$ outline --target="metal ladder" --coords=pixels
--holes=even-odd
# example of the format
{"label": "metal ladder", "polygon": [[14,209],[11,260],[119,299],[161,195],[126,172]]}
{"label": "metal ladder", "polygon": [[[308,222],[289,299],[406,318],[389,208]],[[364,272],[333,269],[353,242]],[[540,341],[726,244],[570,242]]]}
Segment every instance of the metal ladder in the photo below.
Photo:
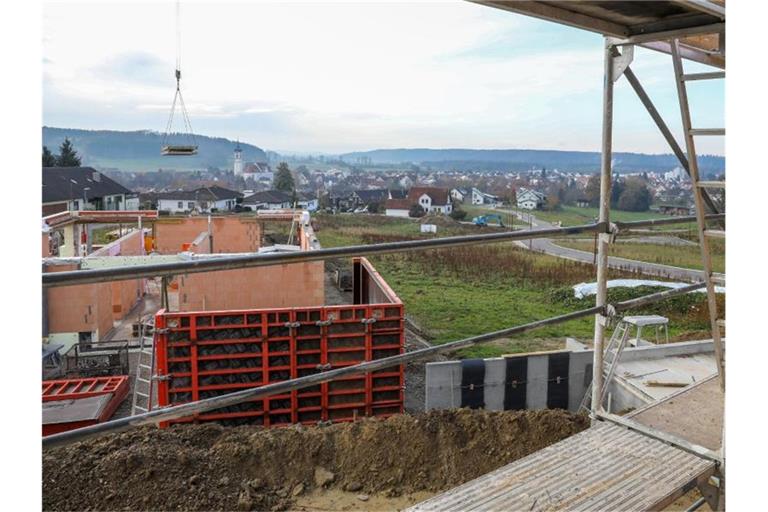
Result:
{"label": "metal ladder", "polygon": [[[600,395],[600,404],[604,403],[610,381],[613,377],[621,355],[627,343],[632,325],[622,320],[617,325],[605,349],[603,360],[603,388]],[[591,381],[579,406],[578,411],[590,412],[591,399],[593,384]]]}
{"label": "metal ladder", "polygon": [[725,390],[725,368],[724,353],[720,330],[725,324],[718,316],[715,288],[716,284],[725,285],[725,275],[713,272],[710,245],[710,239],[715,238],[725,239],[725,230],[713,229],[707,225],[704,197],[705,191],[709,189],[725,189],[725,181],[704,181],[700,179],[694,137],[699,136],[725,136],[725,128],[692,128],[686,83],[694,80],[725,79],[725,71],[688,74],[684,73],[682,59],[680,53],[679,40],[675,39],[671,45],[675,77],[681,114],[695,205],[700,246],[706,285],[708,306],[717,366],[721,388]]}
{"label": "metal ladder", "polygon": [[[154,367],[155,363],[154,350],[154,318],[146,322],[142,322],[140,326],[140,345],[135,376],[131,415],[149,412],[152,408],[152,399],[154,384]],[[146,332],[147,325],[152,328],[152,335],[147,337]]]}

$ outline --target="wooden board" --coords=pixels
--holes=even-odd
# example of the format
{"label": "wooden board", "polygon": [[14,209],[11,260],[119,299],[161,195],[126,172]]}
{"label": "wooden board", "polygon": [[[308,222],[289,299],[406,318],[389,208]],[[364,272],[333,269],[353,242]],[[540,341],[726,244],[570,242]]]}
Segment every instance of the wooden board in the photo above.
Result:
{"label": "wooden board", "polygon": [[582,432],[492,472],[416,505],[408,510],[419,511],[522,510],[528,511],[583,510],[645,510],[662,508],[710,476],[715,470],[715,463],[628,429],[607,422],[598,424]]}
{"label": "wooden board", "polygon": [[724,411],[724,395],[720,387],[717,375],[713,376],[668,397],[630,414],[632,420],[661,431],[669,433],[717,452],[721,448]]}

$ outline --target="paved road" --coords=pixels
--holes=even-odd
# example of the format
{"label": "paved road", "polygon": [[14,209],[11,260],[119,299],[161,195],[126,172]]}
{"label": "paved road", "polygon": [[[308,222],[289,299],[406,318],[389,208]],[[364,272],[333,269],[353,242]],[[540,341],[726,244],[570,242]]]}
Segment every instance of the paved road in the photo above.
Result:
{"label": "paved road", "polygon": [[[704,276],[702,271],[615,257],[609,257],[609,268],[627,270],[657,277],[664,277],[682,281],[691,282],[703,280]],[[594,260],[593,253],[556,245],[551,239],[544,238],[515,242],[519,246],[536,251],[563,258],[592,264]],[[557,227],[552,224],[541,220],[532,215],[524,213],[517,213],[520,220],[527,224],[533,224],[533,229],[543,229]],[[531,229],[526,226],[525,230]]]}

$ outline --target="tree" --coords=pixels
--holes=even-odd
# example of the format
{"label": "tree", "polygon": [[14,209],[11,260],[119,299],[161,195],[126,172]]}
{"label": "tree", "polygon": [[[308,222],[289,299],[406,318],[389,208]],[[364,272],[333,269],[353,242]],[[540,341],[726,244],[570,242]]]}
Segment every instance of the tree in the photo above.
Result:
{"label": "tree", "polygon": [[380,213],[381,207],[379,203],[377,202],[373,202],[369,204],[368,205],[368,213],[377,214],[375,213]]}
{"label": "tree", "polygon": [[275,189],[287,192],[293,192],[295,188],[293,177],[287,163],[281,162],[278,166],[274,178],[273,185]]}
{"label": "tree", "polygon": [[77,167],[81,166],[81,159],[72,145],[71,141],[66,137],[59,149],[59,155],[56,159],[56,165],[60,167]]}
{"label": "tree", "polygon": [[598,206],[600,199],[600,174],[593,174],[589,179],[585,189],[585,197],[589,202],[591,206]]}
{"label": "tree", "polygon": [[410,207],[409,212],[409,217],[417,218],[419,217],[423,217],[425,214],[423,207],[416,203],[415,203]]}
{"label": "tree", "polygon": [[52,167],[56,166],[56,157],[50,151],[47,146],[43,146],[42,151],[42,167]]}
{"label": "tree", "polygon": [[465,219],[467,215],[466,211],[458,208],[454,208],[449,215],[453,219],[459,221],[461,221]]}
{"label": "tree", "polygon": [[651,192],[643,180],[636,178],[628,178],[625,183],[622,191],[618,199],[616,207],[621,210],[632,211],[647,211],[652,201],[652,196]]}
{"label": "tree", "polygon": [[[601,179],[600,174],[596,173],[590,177],[584,192],[586,199],[588,199],[591,207],[598,207],[600,203],[600,191]],[[612,177],[610,207],[618,207],[617,205],[622,193],[624,192],[625,186],[624,180]]]}

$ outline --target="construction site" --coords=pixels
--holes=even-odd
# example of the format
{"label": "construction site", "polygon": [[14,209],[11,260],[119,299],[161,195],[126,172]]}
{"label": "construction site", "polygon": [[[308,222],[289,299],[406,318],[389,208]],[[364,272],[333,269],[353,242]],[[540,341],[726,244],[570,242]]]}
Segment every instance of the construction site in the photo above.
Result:
{"label": "construction site", "polygon": [[[67,210],[42,217],[43,354],[42,419],[43,510],[622,510],[724,510],[725,274],[713,271],[710,241],[725,238],[724,182],[700,179],[695,140],[725,134],[725,128],[694,125],[687,92],[692,82],[725,79],[725,1],[479,1],[473,3],[599,34],[604,38],[599,218],[593,222],[563,227],[479,231],[475,233],[323,248],[314,214],[298,208],[249,212],[171,215],[155,210]],[[595,306],[440,344],[427,343],[410,322],[396,283],[386,281],[373,264],[382,255],[528,241],[580,233],[596,237]],[[622,106],[614,103],[614,84],[626,79],[691,182],[696,215],[618,222],[611,217],[613,121]],[[617,238],[642,230],[695,222],[703,269],[694,282],[628,300],[608,301],[609,251]],[[591,340],[565,338],[558,349],[485,358],[461,359],[456,352],[580,319],[595,321]],[[663,53],[669,58],[668,80],[675,85],[680,118],[664,119],[632,70],[637,46]],[[670,340],[668,316],[648,313],[647,307],[695,292],[705,295],[709,332],[703,339]],[[162,146],[163,155],[194,155],[196,144]],[[669,126],[683,126],[684,140],[676,140]],[[109,242],[95,239],[109,230]]]}

